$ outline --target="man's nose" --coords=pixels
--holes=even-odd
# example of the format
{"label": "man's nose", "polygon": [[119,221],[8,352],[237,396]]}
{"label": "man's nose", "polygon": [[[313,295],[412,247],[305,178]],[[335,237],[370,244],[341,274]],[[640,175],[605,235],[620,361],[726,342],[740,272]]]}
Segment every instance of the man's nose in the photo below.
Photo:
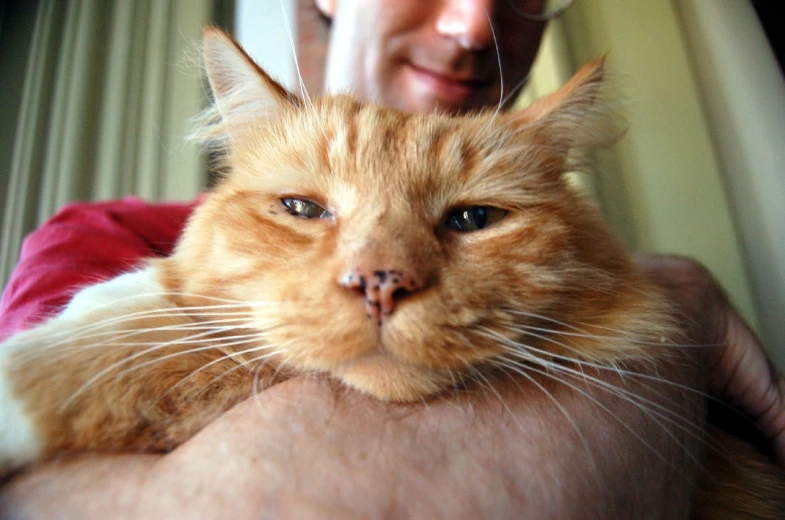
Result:
{"label": "man's nose", "polygon": [[453,39],[462,47],[468,50],[481,50],[492,44],[493,36],[492,21],[495,1],[491,0],[445,0],[442,5],[436,21],[436,29],[438,33],[445,37]]}

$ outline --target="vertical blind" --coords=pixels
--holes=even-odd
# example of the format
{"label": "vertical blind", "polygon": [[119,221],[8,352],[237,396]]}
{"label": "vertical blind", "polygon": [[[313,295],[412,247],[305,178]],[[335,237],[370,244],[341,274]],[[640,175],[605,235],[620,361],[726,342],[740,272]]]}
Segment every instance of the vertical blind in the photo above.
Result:
{"label": "vertical blind", "polygon": [[70,201],[112,199],[132,194],[151,200],[193,198],[208,181],[199,151],[184,142],[188,120],[199,112],[205,101],[204,85],[197,66],[187,63],[199,39],[204,24],[224,22],[228,2],[217,0],[16,0],[3,6],[0,39],[0,82],[5,96],[0,112],[3,128],[0,134],[0,208],[2,235],[0,239],[0,281],[4,285],[17,260],[23,236]]}

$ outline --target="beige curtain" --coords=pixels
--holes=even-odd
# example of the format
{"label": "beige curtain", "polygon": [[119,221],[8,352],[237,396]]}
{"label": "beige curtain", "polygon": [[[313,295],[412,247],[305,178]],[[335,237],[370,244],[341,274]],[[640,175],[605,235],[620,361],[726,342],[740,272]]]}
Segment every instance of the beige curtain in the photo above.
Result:
{"label": "beige curtain", "polygon": [[111,199],[133,194],[149,199],[189,199],[199,192],[208,180],[199,151],[184,143],[188,119],[197,113],[205,102],[204,88],[197,68],[186,63],[204,24],[226,22],[233,3],[223,0],[19,0],[6,3],[0,12],[0,86],[4,95],[0,112],[0,214],[3,226],[0,241],[0,282],[4,283],[16,263],[23,236],[69,201]]}
{"label": "beige curtain", "polygon": [[701,89],[703,105],[710,123],[711,134],[721,162],[723,176],[748,265],[761,326],[760,330],[780,367],[785,367],[785,214],[785,80],[751,3],[742,1],[708,2],[697,0],[674,0],[695,67],[696,77]]}

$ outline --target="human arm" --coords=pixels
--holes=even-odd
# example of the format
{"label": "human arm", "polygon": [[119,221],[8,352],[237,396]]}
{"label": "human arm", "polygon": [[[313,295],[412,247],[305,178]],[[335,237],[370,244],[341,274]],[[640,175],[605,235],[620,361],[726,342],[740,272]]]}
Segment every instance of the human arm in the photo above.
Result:
{"label": "human arm", "polygon": [[[502,377],[496,384],[499,395],[480,391],[419,406],[389,406],[321,381],[301,377],[284,382],[235,407],[181,447],[167,455],[83,458],[64,465],[51,464],[18,477],[3,490],[5,501],[0,515],[42,518],[170,517],[205,518],[315,518],[603,518],[688,518],[697,470],[685,453],[695,450],[695,439],[643,412],[639,406],[613,397],[585,383],[576,383],[581,391],[540,379],[563,410],[534,385]],[[700,416],[699,400],[685,395],[670,384],[650,384],[634,390],[687,416]],[[678,379],[692,377],[693,364],[679,364],[687,370],[665,375]],[[591,402],[597,397],[617,415],[615,420]],[[606,374],[606,381],[619,382],[614,375]],[[678,447],[671,434],[685,444]]]}

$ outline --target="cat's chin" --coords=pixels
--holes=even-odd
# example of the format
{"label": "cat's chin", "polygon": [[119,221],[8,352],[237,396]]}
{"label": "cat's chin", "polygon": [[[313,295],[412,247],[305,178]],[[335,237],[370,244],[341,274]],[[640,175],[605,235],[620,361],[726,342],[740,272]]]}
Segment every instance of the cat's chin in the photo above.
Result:
{"label": "cat's chin", "polygon": [[395,402],[406,402],[417,401],[440,392],[451,386],[453,380],[447,372],[417,366],[399,361],[384,353],[374,353],[362,357],[338,368],[332,370],[333,375],[340,379],[344,384],[381,400]]}

